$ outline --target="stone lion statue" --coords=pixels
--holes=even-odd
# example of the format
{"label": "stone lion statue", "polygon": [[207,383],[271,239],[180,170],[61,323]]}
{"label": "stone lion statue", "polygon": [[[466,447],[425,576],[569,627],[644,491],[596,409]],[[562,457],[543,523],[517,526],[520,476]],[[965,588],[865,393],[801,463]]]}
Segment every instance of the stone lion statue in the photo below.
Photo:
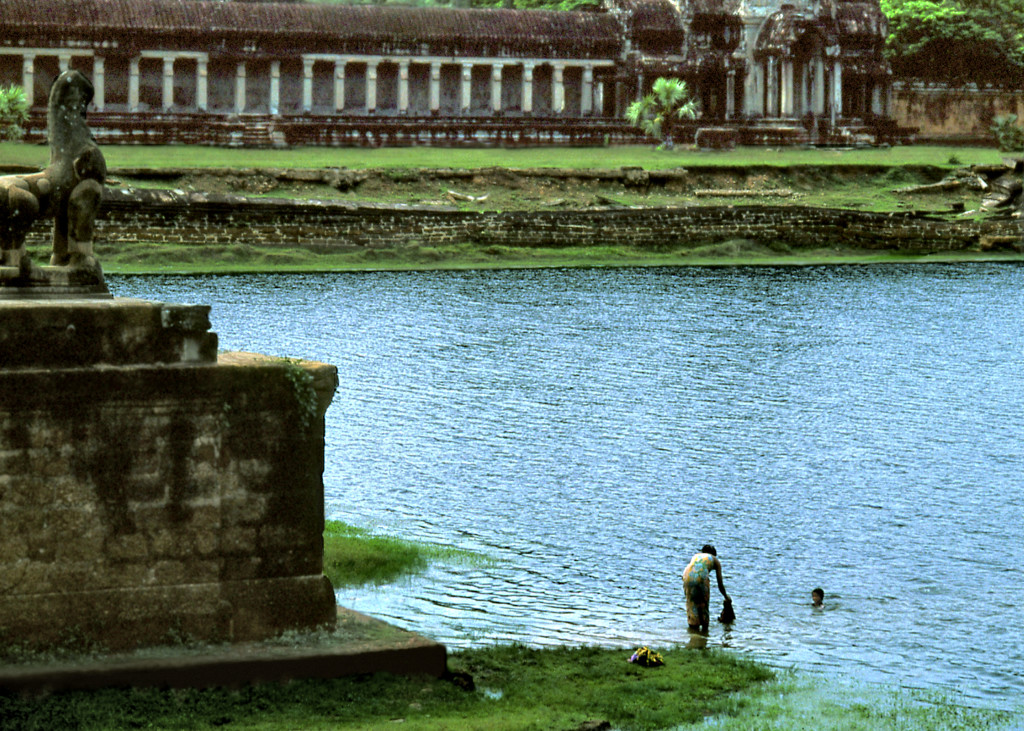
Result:
{"label": "stone lion statue", "polygon": [[93,84],[79,71],[70,70],[60,74],[50,89],[48,108],[48,132],[50,148],[50,164],[38,174],[0,176],[0,265],[17,267],[22,274],[30,270],[31,264],[25,251],[25,238],[34,221],[43,217],[54,218],[51,265],[90,268],[98,268],[93,252],[94,223],[101,201],[106,173],[105,160],[85,121],[86,110],[94,95]]}

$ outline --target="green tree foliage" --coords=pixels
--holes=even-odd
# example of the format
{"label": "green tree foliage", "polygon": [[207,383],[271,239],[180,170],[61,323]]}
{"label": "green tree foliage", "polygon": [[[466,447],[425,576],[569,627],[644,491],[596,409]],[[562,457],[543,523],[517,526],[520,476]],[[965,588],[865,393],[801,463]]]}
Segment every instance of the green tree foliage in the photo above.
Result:
{"label": "green tree foliage", "polygon": [[29,104],[23,88],[16,86],[1,86],[0,91],[0,137],[6,140],[19,140],[25,132],[23,125],[27,122],[29,113]]}
{"label": "green tree foliage", "polygon": [[881,0],[881,8],[888,18],[890,32],[886,46],[886,52],[895,74],[903,79],[960,86],[973,83],[983,87],[1024,88],[1024,0]]}
{"label": "green tree foliage", "polygon": [[673,145],[673,132],[676,119],[694,119],[698,112],[697,100],[690,98],[690,92],[685,82],[678,79],[660,77],[653,83],[651,93],[627,107],[626,116],[630,123],[638,127],[650,136],[663,140],[662,145],[665,149],[671,149]]}

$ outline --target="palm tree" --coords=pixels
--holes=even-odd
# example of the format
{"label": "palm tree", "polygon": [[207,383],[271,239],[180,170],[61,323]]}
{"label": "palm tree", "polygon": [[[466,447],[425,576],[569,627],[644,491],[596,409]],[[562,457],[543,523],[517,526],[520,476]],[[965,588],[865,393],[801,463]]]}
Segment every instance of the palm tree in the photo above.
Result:
{"label": "palm tree", "polygon": [[23,88],[16,86],[5,86],[0,88],[0,138],[10,140],[20,139],[24,134],[23,126],[29,118],[29,103]]}
{"label": "palm tree", "polygon": [[679,79],[659,77],[653,84],[651,93],[634,102],[627,109],[625,118],[648,134],[662,140],[662,146],[666,149],[673,149],[673,130],[676,119],[695,119],[698,112],[698,101],[690,97],[690,92],[685,82]]}

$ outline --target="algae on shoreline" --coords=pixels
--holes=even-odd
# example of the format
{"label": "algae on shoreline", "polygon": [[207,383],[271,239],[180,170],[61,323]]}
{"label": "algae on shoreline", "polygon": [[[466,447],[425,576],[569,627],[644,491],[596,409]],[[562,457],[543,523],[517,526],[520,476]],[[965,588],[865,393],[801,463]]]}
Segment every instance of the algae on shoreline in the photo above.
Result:
{"label": "algae on shoreline", "polygon": [[128,248],[99,245],[95,248],[107,274],[180,274],[185,275],[275,273],[380,272],[544,268],[607,268],[685,266],[802,266],[979,262],[1024,262],[1024,254],[1007,251],[991,252],[944,252],[931,254],[825,249],[794,251],[785,255],[747,241],[721,242],[706,248],[661,252],[623,246],[603,246],[571,248],[482,248],[467,244],[442,248],[411,247],[363,252],[320,253],[296,247],[199,247],[143,244]]}
{"label": "algae on shoreline", "polygon": [[324,573],[331,581],[335,589],[345,586],[387,583],[400,577],[420,572],[432,561],[480,564],[490,561],[488,557],[465,549],[420,542],[415,542],[382,535],[335,520],[326,520],[324,534]]}

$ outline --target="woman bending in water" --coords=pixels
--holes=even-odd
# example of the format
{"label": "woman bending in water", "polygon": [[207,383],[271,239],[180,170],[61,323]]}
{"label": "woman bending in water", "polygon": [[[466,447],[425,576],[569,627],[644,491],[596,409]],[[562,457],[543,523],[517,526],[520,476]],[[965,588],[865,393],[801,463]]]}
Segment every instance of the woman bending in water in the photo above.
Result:
{"label": "woman bending in water", "polygon": [[727,603],[731,601],[724,587],[722,576],[722,568],[714,545],[706,544],[690,561],[683,573],[683,582],[689,629],[706,633],[709,626],[710,574],[713,569],[716,575],[718,588]]}

